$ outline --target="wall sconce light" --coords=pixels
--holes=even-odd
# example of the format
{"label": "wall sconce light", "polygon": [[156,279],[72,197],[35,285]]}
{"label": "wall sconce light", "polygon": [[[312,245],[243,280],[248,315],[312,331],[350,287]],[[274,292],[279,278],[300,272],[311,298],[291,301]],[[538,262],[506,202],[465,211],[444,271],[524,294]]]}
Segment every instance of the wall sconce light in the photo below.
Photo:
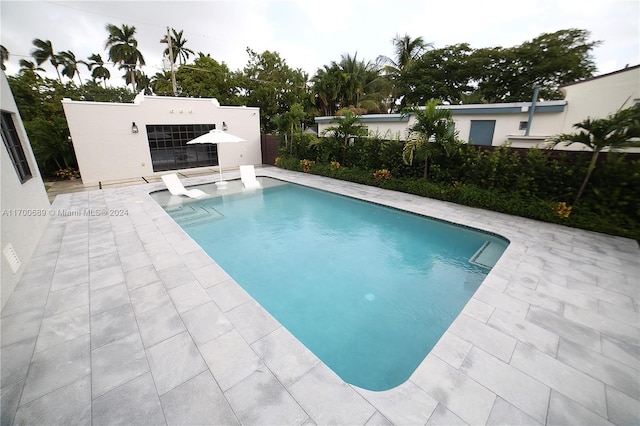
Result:
{"label": "wall sconce light", "polygon": [[228,126],[227,126],[226,122],[223,121],[222,125],[222,129],[223,131],[227,131],[228,130]]}
{"label": "wall sconce light", "polygon": [[132,125],[131,130],[133,134],[134,132],[134,134],[139,132],[139,130],[135,122],[132,122]]}

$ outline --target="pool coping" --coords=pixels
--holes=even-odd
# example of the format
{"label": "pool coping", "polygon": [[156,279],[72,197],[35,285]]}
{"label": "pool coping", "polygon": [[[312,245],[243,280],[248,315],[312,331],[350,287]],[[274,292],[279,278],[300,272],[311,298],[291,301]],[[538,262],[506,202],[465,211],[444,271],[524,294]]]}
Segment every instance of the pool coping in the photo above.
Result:
{"label": "pool coping", "polygon": [[[143,410],[148,419],[177,424],[193,421],[185,407],[217,423],[416,424],[443,423],[484,424],[507,420],[511,423],[604,422],[621,423],[640,418],[637,409],[640,396],[638,349],[640,345],[639,315],[640,249],[635,241],[317,176],[266,167],[256,173],[408,211],[503,236],[511,244],[458,317],[407,382],[389,391],[371,392],[345,383],[301,344],[204,253],[148,194],[165,186],[159,183],[57,196],[51,209],[129,209],[129,216],[54,216],[23,276],[2,313],[3,353],[26,353],[27,361],[14,360],[8,372],[3,357],[2,414],[19,424],[42,412],[62,418],[86,418],[95,423],[132,419]],[[83,294],[72,309],[56,308],[52,302],[71,287]],[[59,376],[49,368],[76,350],[72,372]],[[100,330],[101,320],[124,317],[132,320],[106,335]],[[109,351],[124,346],[137,361],[132,366]],[[68,409],[53,406],[55,401],[73,392],[78,402]],[[216,180],[213,175],[182,180],[188,186],[207,184]],[[174,331],[159,330],[152,325],[171,318]],[[198,325],[211,318],[217,324],[209,330]],[[113,369],[116,362],[129,366],[118,374]],[[183,365],[179,372],[166,372],[168,365]],[[125,394],[137,402],[130,406],[121,402]],[[225,180],[239,178],[238,172],[224,173]],[[167,315],[149,321],[150,315]],[[208,403],[200,395],[210,395]]]}

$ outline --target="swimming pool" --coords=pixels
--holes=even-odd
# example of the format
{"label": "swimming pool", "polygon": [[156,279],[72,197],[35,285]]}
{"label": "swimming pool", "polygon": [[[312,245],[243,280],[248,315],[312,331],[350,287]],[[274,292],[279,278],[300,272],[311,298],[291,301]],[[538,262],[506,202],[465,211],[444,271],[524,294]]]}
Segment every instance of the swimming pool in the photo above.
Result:
{"label": "swimming pool", "polygon": [[270,313],[345,381],[366,389],[379,391],[392,388],[407,380],[465,305],[508,244],[503,238],[363,201],[262,177],[265,188],[257,191],[232,193],[190,203],[164,207],[193,239]]}

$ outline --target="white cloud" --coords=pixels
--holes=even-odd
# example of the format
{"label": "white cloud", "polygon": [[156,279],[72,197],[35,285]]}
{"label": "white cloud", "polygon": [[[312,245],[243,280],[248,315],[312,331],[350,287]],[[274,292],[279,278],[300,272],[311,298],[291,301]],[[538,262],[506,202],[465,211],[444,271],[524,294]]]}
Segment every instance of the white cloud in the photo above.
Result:
{"label": "white cloud", "polygon": [[[358,58],[373,60],[379,55],[393,56],[392,38],[397,34],[419,36],[438,47],[465,42],[476,48],[500,45],[506,47],[520,44],[541,34],[569,28],[582,28],[591,31],[593,40],[603,40],[603,44],[593,52],[600,73],[640,63],[639,51],[640,2],[636,1],[614,0],[572,0],[568,1],[532,0],[524,3],[504,0],[428,2],[415,0],[382,1],[345,0],[311,1],[307,0],[255,1],[110,1],[30,2],[1,0],[0,5],[0,40],[12,55],[7,65],[8,74],[16,73],[20,58],[29,56],[33,48],[31,42],[34,38],[51,39],[56,50],[72,50],[80,59],[99,52],[105,59],[106,23],[135,25],[137,29],[136,38],[148,64],[146,72],[151,75],[160,70],[163,46],[159,43],[168,25],[183,31],[189,48],[211,54],[216,60],[226,62],[232,70],[241,69],[247,62],[246,46],[260,52],[265,50],[278,51],[291,67],[299,67],[312,74],[320,67],[340,58],[341,54],[358,52]],[[122,72],[114,69],[113,85]]]}

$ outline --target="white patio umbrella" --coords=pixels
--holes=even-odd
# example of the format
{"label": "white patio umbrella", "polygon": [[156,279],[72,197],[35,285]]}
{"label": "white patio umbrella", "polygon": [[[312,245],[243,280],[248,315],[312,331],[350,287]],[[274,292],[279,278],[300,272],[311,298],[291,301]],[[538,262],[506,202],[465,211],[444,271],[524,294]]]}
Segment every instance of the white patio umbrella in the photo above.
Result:
{"label": "white patio umbrella", "polygon": [[[246,140],[222,130],[216,129],[215,128],[209,132],[202,135],[186,143],[189,144],[213,144],[232,143],[245,142]],[[222,168],[220,158],[220,153],[218,149],[218,157],[220,172],[220,181],[215,184],[221,186],[226,185],[226,181],[222,181]]]}

